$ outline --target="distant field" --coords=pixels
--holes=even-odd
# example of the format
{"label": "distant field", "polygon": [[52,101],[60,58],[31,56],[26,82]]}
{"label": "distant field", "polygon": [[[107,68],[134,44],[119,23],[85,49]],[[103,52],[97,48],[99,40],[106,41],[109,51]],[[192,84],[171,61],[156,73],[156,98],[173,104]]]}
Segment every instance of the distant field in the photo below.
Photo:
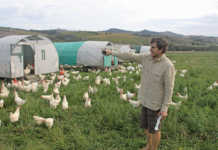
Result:
{"label": "distant field", "polygon": [[[56,109],[50,108],[48,102],[40,98],[43,93],[41,87],[37,93],[31,93],[19,91],[19,95],[27,101],[21,108],[20,119],[17,123],[11,123],[9,119],[9,113],[15,111],[16,105],[14,101],[14,96],[12,93],[8,98],[4,98],[5,102],[4,108],[0,108],[0,118],[1,122],[0,131],[0,150],[138,150],[146,144],[146,140],[142,129],[139,128],[139,120],[140,108],[135,108],[127,102],[122,100],[116,90],[116,85],[112,78],[120,75],[119,87],[124,89],[124,91],[138,92],[134,85],[140,81],[140,76],[135,73],[129,73],[113,72],[111,77],[108,73],[102,72],[99,73],[100,76],[109,78],[111,81],[111,85],[102,84],[97,86],[98,92],[91,96],[92,104],[92,108],[85,108],[83,97],[84,92],[88,91],[88,85],[95,86],[96,73],[90,72],[80,72],[81,77],[89,76],[90,80],[80,80],[78,81],[73,78],[73,74],[69,75],[71,80],[68,86],[60,88],[60,96],[66,95],[69,103],[69,110],[65,111],[61,110],[61,105]],[[218,79],[218,53],[210,52],[194,52],[192,53],[169,53],[168,55],[171,60],[175,61],[175,65],[177,72],[173,97],[174,102],[182,102],[181,106],[177,109],[171,105],[169,109],[169,115],[162,125],[162,138],[159,150],[216,150],[218,146],[218,87],[208,91],[208,87]],[[50,129],[43,125],[36,125],[33,119],[33,115],[37,115],[45,117],[54,117],[54,126]],[[187,88],[188,99],[184,100],[176,96],[177,91],[185,96],[185,88]],[[188,71],[183,78],[179,75],[181,69],[188,69]],[[47,94],[52,93],[53,85],[50,86]],[[123,80],[126,75],[127,81]],[[125,66],[131,65],[127,62]]]}
{"label": "distant field", "polygon": [[[188,53],[194,53],[196,51],[168,51],[168,53],[183,53],[181,54]],[[198,53],[199,53],[199,52],[198,51]]]}

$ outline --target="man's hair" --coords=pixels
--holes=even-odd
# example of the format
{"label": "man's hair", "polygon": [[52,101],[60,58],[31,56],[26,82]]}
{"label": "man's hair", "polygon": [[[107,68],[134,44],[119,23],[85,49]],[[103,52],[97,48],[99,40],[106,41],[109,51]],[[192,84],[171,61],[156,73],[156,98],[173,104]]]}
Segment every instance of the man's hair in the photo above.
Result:
{"label": "man's hair", "polygon": [[161,49],[163,54],[164,53],[165,53],[168,47],[168,42],[165,40],[161,38],[152,38],[150,43],[153,44],[151,43],[156,43],[156,44],[159,50],[160,49]]}

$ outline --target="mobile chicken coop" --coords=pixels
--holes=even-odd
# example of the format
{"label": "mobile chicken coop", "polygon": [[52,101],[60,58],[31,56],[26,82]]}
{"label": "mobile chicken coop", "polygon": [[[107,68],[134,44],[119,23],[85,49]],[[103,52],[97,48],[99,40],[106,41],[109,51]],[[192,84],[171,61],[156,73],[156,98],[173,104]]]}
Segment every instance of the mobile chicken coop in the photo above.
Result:
{"label": "mobile chicken coop", "polygon": [[81,65],[95,67],[101,67],[99,68],[108,67],[112,65],[112,64],[116,65],[118,64],[118,60],[113,56],[105,56],[102,54],[102,50],[106,48],[110,48],[113,46],[112,43],[105,41],[84,41],[80,42],[58,42],[54,43],[55,46],[58,53],[59,59],[61,65]]}
{"label": "mobile chicken coop", "polygon": [[12,78],[23,77],[24,75],[24,68],[29,64],[33,66],[34,70],[34,74],[43,74],[48,73],[55,72],[59,70],[59,64],[58,55],[56,50],[53,44],[48,38],[38,35],[10,35],[12,36],[7,36],[0,39],[0,77],[8,78]]}

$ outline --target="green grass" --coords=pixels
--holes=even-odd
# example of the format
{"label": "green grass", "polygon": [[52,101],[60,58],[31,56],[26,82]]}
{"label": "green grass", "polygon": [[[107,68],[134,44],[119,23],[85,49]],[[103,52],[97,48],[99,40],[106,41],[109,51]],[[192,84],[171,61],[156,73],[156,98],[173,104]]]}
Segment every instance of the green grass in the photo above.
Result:
{"label": "green grass", "polygon": [[[69,110],[63,111],[60,104],[57,109],[51,109],[47,101],[41,99],[42,89],[35,93],[28,93],[19,91],[19,95],[28,101],[21,109],[20,120],[12,124],[9,120],[9,112],[14,111],[16,106],[14,102],[14,98],[13,94],[6,99],[4,108],[0,109],[0,119],[2,122],[0,129],[0,150],[134,150],[143,147],[146,143],[146,139],[143,133],[143,130],[139,128],[139,120],[140,108],[134,108],[129,104],[119,99],[115,84],[112,80],[110,86],[102,85],[97,86],[98,90],[96,94],[91,96],[92,100],[92,108],[84,108],[83,93],[87,91],[89,84],[94,85],[96,74],[89,72],[82,72],[82,77],[89,75],[90,81],[76,81],[71,77],[70,85],[61,88],[61,96],[66,95],[69,103]],[[218,146],[218,88],[210,91],[206,89],[216,80],[218,80],[218,53],[202,53],[169,54],[168,55],[172,60],[176,60],[175,66],[177,70],[189,69],[184,79],[177,74],[176,77],[173,99],[174,102],[183,101],[182,105],[178,110],[173,107],[169,107],[169,115],[162,125],[162,138],[159,150],[215,150]],[[127,79],[125,83],[121,78],[119,86],[124,88],[125,92],[129,89],[132,93],[137,91],[134,87],[134,83],[139,83],[140,77],[135,74],[130,74],[126,73]],[[50,130],[45,126],[40,126],[36,125],[33,119],[33,115],[38,115],[44,117],[55,117],[54,125]],[[189,98],[185,101],[177,97],[175,93],[178,92],[184,94],[184,87],[187,87]],[[101,72],[100,76],[112,78],[108,74]],[[116,72],[112,76],[123,76],[123,74]],[[48,93],[51,93],[53,87],[50,87]],[[132,82],[130,79],[134,79]]]}

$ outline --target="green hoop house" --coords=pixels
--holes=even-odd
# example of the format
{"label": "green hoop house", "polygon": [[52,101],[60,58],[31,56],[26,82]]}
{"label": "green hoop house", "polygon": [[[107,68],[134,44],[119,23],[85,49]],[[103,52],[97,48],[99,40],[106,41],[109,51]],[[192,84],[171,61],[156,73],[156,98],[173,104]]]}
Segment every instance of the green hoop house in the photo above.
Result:
{"label": "green hoop house", "polygon": [[118,60],[115,58],[111,56],[104,56],[102,53],[102,49],[112,46],[112,43],[105,41],[85,41],[81,42],[58,42],[54,43],[55,46],[57,50],[59,57],[59,63],[62,65],[82,65],[86,66],[103,67],[110,67],[112,64],[112,58],[114,62],[114,66],[118,64]]}

